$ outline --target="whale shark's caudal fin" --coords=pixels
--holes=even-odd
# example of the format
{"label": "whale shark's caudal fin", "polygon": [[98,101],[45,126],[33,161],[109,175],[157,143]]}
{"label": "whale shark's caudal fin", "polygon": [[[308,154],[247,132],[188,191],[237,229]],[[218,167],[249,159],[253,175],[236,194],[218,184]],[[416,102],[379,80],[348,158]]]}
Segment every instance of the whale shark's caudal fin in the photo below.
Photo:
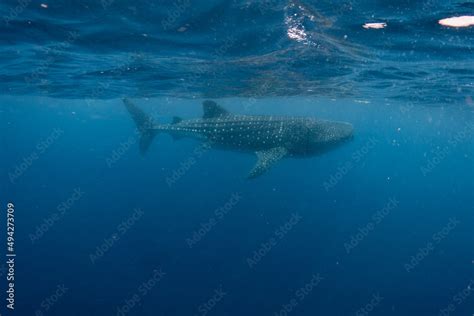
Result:
{"label": "whale shark's caudal fin", "polygon": [[157,130],[153,128],[155,125],[152,118],[145,113],[129,100],[125,98],[123,101],[127,110],[131,115],[137,127],[137,129],[140,135],[139,145],[141,155],[145,154],[157,132]]}

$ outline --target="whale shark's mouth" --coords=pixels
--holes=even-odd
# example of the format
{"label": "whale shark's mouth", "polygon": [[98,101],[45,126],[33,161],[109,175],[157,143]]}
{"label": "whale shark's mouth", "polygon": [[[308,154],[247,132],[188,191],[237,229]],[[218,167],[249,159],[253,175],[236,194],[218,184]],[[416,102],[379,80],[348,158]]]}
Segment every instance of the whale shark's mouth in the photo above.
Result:
{"label": "whale shark's mouth", "polygon": [[339,136],[335,141],[338,142],[344,142],[352,140],[354,137],[354,129],[352,124],[345,122],[338,122],[336,128],[338,132]]}
{"label": "whale shark's mouth", "polygon": [[349,133],[344,139],[345,142],[346,140],[346,142],[354,140],[354,130],[352,125],[351,124],[351,129]]}
{"label": "whale shark's mouth", "polygon": [[343,139],[344,142],[349,142],[353,140],[354,140],[354,135],[352,132],[351,134],[347,136],[344,138]]}

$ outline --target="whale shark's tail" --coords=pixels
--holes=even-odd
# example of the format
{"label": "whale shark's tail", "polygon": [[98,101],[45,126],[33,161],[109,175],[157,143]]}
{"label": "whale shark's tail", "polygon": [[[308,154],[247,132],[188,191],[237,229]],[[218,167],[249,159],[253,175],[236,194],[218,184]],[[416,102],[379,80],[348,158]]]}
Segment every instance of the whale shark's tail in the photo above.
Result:
{"label": "whale shark's tail", "polygon": [[140,135],[139,146],[141,155],[144,155],[149,147],[152,141],[158,132],[157,129],[154,128],[155,126],[153,119],[140,109],[128,99],[124,97],[123,101],[128,111],[131,115],[137,127],[137,131]]}

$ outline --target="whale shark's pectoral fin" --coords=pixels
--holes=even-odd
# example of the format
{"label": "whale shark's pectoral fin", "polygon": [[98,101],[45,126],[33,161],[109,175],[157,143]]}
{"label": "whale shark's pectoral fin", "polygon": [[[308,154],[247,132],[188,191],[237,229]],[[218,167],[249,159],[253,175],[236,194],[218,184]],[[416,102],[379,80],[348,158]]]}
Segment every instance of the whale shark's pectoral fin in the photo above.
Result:
{"label": "whale shark's pectoral fin", "polygon": [[247,177],[249,179],[256,178],[264,173],[285,156],[288,152],[286,148],[282,147],[278,147],[270,149],[256,152],[257,158],[258,159],[256,164],[250,172]]}

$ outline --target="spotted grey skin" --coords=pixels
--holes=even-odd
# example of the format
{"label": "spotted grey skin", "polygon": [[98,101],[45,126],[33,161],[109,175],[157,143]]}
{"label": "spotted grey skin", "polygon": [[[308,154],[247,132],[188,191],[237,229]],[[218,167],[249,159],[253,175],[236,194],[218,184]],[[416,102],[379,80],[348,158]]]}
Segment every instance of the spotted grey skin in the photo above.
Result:
{"label": "spotted grey skin", "polygon": [[134,119],[141,133],[140,147],[143,154],[157,133],[164,132],[168,133],[175,138],[190,137],[209,142],[215,148],[246,152],[255,152],[258,159],[257,163],[248,178],[254,178],[264,173],[274,164],[284,157],[305,157],[320,154],[352,138],[353,128],[350,123],[328,121],[311,118],[271,116],[252,116],[231,114],[211,100],[203,102],[204,116],[199,119],[182,120],[175,117],[172,124],[156,124],[144,113],[125,98],[124,102],[128,110]]}

